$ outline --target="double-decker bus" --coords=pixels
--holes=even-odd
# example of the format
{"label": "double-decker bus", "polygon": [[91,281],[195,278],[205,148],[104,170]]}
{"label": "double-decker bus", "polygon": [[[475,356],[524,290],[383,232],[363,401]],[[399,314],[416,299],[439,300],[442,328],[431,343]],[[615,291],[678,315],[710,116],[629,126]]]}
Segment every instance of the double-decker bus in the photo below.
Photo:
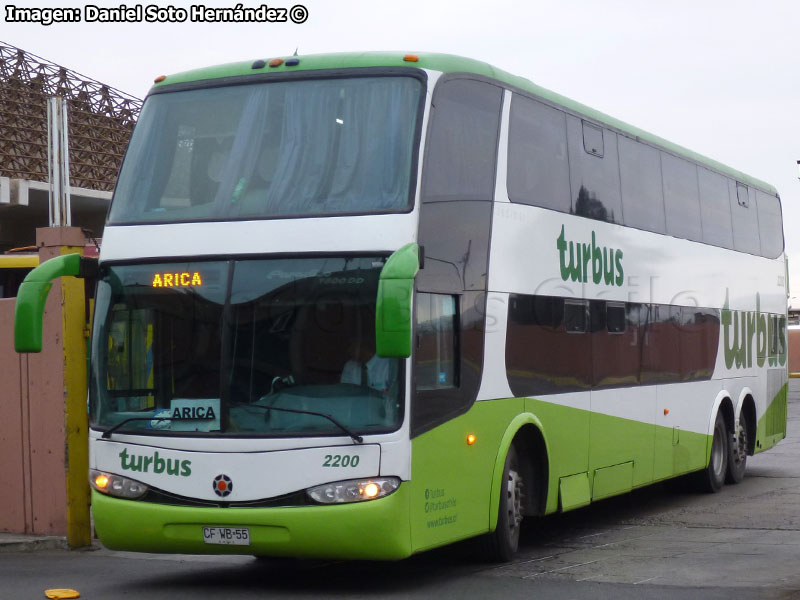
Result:
{"label": "double-decker bus", "polygon": [[[521,520],[571,509],[692,471],[700,485],[712,491],[743,479],[747,457],[772,447],[786,434],[786,274],[780,201],[774,187],[483,63],[448,55],[369,53],[291,57],[219,66],[157,79],[144,104],[116,186],[100,255],[91,350],[90,431],[92,503],[96,531],[106,547],[133,551],[394,559],[482,534],[493,557],[507,561],[517,549]],[[17,349],[32,350],[37,345],[30,327],[43,278],[33,277],[18,302]],[[48,268],[45,278],[80,272],[77,257],[62,257]]]}

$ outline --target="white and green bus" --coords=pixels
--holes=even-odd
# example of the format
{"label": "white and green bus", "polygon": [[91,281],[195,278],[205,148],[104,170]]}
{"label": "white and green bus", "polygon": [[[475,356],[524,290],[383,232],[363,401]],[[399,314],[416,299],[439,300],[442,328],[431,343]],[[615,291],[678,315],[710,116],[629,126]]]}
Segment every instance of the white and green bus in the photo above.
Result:
{"label": "white and green bus", "polygon": [[[743,478],[747,458],[786,437],[786,275],[780,199],[772,186],[480,62],[446,55],[369,53],[293,57],[215,67],[159,78],[144,104],[113,197],[98,265],[89,393],[92,503],[97,534],[107,547],[134,551],[380,559],[394,559],[483,534],[496,559],[509,560],[517,548],[521,521],[575,508],[689,472],[711,492]],[[80,274],[76,255],[45,262],[20,292],[16,347],[35,351],[41,289],[51,277]]]}

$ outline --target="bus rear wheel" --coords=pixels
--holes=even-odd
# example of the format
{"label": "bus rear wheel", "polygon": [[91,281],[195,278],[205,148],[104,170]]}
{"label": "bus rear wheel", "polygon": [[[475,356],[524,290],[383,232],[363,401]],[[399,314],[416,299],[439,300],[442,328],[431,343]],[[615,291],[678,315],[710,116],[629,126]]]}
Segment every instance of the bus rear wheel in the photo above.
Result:
{"label": "bus rear wheel", "polygon": [[506,457],[503,474],[498,510],[497,525],[495,531],[488,536],[487,549],[490,560],[497,562],[510,562],[518,549],[521,524],[523,518],[522,505],[523,483],[516,447],[512,444]]}
{"label": "bus rear wheel", "polygon": [[698,474],[698,479],[699,487],[703,490],[712,493],[719,491],[724,484],[728,468],[729,448],[729,438],[724,418],[720,411],[718,412],[715,421],[711,451],[708,466]]}
{"label": "bus rear wheel", "polygon": [[726,483],[739,483],[743,480],[745,473],[746,467],[748,444],[747,429],[740,416],[736,434],[729,435],[728,446],[727,470],[726,479]]}

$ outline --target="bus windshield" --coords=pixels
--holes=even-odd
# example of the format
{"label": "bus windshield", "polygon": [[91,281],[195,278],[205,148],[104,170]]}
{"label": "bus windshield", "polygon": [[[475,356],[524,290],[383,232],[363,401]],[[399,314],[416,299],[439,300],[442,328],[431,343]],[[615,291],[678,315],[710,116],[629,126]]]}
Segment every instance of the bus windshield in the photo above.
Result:
{"label": "bus windshield", "polygon": [[385,259],[381,257],[296,258],[292,259],[215,261],[104,267],[98,285],[92,354],[91,421],[93,428],[129,432],[177,435],[290,436],[343,435],[342,427],[361,434],[393,431],[401,423],[401,362],[397,359],[386,359],[375,355],[375,306],[379,275]]}
{"label": "bus windshield", "polygon": [[198,89],[154,94],[146,100],[122,167],[109,216],[110,224],[270,218],[279,217],[402,212],[409,209],[422,81],[410,76],[378,76],[285,81]]}

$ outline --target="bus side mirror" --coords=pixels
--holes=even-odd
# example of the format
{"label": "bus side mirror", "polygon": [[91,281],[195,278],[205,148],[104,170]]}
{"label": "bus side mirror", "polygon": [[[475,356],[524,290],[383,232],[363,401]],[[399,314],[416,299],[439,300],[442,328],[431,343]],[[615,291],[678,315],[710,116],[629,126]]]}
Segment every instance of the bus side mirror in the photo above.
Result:
{"label": "bus side mirror", "polygon": [[26,352],[37,353],[42,350],[42,326],[45,303],[54,279],[62,276],[91,277],[96,271],[97,259],[86,259],[76,253],[55,257],[39,265],[27,275],[20,286],[15,304],[14,327],[14,338],[15,350],[20,353]]}
{"label": "bus side mirror", "polygon": [[390,358],[408,358],[411,354],[412,326],[412,303],[414,279],[419,269],[419,246],[412,242],[393,253],[382,268],[379,280],[376,309],[376,351],[379,356]]}

